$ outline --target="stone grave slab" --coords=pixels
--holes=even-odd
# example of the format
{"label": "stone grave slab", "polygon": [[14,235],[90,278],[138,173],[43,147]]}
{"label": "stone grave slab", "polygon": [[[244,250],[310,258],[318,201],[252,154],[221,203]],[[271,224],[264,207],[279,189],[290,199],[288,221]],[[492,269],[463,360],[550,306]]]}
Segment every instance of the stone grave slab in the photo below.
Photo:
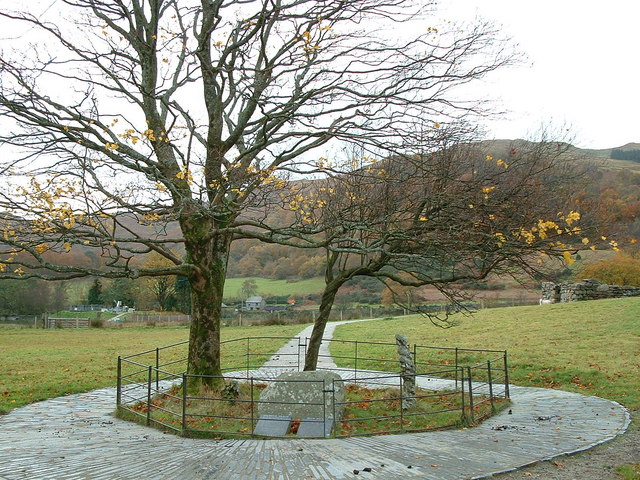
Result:
{"label": "stone grave slab", "polygon": [[[295,420],[312,419],[321,419],[320,426],[325,424],[324,419],[331,419],[330,426],[342,419],[345,399],[344,382],[337,373],[325,371],[306,371],[304,372],[285,372],[279,376],[262,391],[258,405],[258,413],[261,418],[266,415],[287,416]],[[303,427],[303,432],[307,432],[310,428],[313,432],[313,437],[320,437],[327,436],[323,425],[317,431],[312,425]]]}
{"label": "stone grave slab", "polygon": [[289,430],[292,419],[290,416],[276,415],[263,415],[258,418],[256,426],[253,431],[254,435],[273,437],[284,437]]}
{"label": "stone grave slab", "polygon": [[299,437],[310,438],[316,438],[329,437],[333,427],[334,420],[331,416],[325,419],[321,418],[303,418],[300,423],[298,429],[297,434]]}

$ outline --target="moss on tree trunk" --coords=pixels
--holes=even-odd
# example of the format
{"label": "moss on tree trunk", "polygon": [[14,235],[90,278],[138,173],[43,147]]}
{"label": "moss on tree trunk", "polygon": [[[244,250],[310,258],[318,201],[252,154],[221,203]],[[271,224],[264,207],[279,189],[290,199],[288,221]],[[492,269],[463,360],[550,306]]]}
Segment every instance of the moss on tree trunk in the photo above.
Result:
{"label": "moss on tree trunk", "polygon": [[191,290],[191,309],[192,317],[190,329],[187,373],[198,377],[190,377],[190,390],[202,384],[218,390],[223,384],[220,344],[222,304],[228,257],[231,241],[229,234],[210,234],[217,226],[203,220],[184,222],[182,226],[185,237],[188,260],[193,266],[189,279]]}

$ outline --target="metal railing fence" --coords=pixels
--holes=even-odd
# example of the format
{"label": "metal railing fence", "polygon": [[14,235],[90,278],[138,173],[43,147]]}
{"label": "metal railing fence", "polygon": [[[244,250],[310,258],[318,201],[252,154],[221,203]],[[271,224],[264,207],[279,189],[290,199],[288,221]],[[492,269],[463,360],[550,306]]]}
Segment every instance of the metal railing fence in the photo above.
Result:
{"label": "metal railing fence", "polygon": [[[351,353],[332,356],[342,366],[330,369],[342,376],[345,389],[363,388],[381,391],[376,398],[335,398],[336,384],[322,389],[324,403],[309,404],[324,408],[317,422],[326,423],[329,417],[336,418],[335,409],[349,409],[355,405],[362,410],[355,416],[348,415],[336,422],[334,436],[339,437],[386,433],[422,431],[478,422],[496,410],[496,403],[509,397],[508,357],[506,351],[413,345],[412,349],[416,370],[414,377],[417,388],[413,398],[419,407],[403,411],[402,404],[407,398],[403,388],[408,376],[398,372],[398,362],[387,355],[376,357],[369,354],[371,348],[388,351],[395,343],[323,339],[323,342],[350,347]],[[268,374],[271,368],[278,374],[281,370],[300,371],[309,340],[296,337],[297,349],[291,353],[279,353],[279,357],[288,356],[287,367],[283,369],[280,362],[267,362],[278,348],[276,340],[282,341],[286,337],[245,337],[221,342],[221,350],[229,354],[221,377],[205,377],[187,374],[187,341],[153,349],[131,355],[118,357],[117,376],[117,408],[140,419],[148,425],[154,425],[184,436],[238,437],[259,437],[254,431],[264,404],[273,403],[260,398],[261,392],[270,385],[293,380],[280,380]],[[191,379],[238,382],[240,393],[237,397],[224,396],[222,392],[202,391],[195,393],[189,391]],[[332,395],[333,412],[326,412],[326,395]],[[440,415],[439,423],[432,425],[429,419]],[[368,413],[377,411],[379,404],[384,406],[384,413]],[[271,345],[270,349],[259,348],[266,341]]]}

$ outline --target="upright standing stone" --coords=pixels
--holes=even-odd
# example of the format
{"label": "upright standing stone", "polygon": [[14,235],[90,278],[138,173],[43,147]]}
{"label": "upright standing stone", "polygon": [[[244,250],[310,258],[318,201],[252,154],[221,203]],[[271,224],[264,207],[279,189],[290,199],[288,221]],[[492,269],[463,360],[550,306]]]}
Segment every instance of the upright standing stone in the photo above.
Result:
{"label": "upright standing stone", "polygon": [[402,409],[405,410],[409,409],[414,406],[416,401],[415,396],[415,366],[409,346],[408,339],[404,336],[396,333],[396,341],[399,360],[401,366],[402,384]]}

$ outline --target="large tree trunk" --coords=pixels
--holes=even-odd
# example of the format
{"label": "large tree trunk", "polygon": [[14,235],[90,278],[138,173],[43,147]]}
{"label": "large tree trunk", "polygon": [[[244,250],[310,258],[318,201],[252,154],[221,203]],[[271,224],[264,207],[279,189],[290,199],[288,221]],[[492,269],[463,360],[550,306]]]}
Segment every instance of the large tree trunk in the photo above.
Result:
{"label": "large tree trunk", "polygon": [[223,269],[216,269],[204,275],[197,275],[196,281],[191,284],[192,319],[190,328],[188,364],[187,372],[192,375],[205,376],[200,379],[194,380],[193,384],[201,383],[216,388],[222,384],[222,379],[217,377],[221,377],[222,373],[221,367],[220,344],[221,309],[225,277]]}
{"label": "large tree trunk", "polygon": [[[194,267],[189,279],[191,290],[191,308],[192,316],[189,339],[188,374],[200,376],[190,381],[190,388],[199,385],[206,385],[216,389],[220,388],[223,384],[220,345],[220,335],[222,304],[228,257],[231,242],[228,234],[219,234],[209,238],[185,238],[187,249],[188,260]],[[201,224],[200,232],[206,229]]]}
{"label": "large tree trunk", "polygon": [[321,300],[319,311],[318,315],[314,321],[314,325],[307,349],[304,368],[305,371],[315,371],[317,366],[319,351],[327,322],[337,293],[339,289],[348,278],[339,277],[326,284]]}

